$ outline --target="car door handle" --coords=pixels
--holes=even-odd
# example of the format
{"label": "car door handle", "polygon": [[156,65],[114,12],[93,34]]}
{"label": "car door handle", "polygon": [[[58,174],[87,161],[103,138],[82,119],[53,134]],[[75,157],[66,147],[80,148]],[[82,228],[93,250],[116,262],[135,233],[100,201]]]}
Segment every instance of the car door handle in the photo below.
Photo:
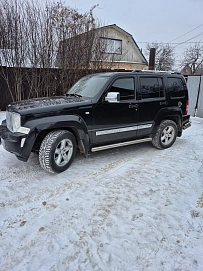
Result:
{"label": "car door handle", "polygon": [[129,108],[136,108],[136,109],[140,106],[137,104],[131,104],[130,103]]}
{"label": "car door handle", "polygon": [[163,101],[165,102],[160,102],[160,105],[167,105],[168,104],[167,101]]}

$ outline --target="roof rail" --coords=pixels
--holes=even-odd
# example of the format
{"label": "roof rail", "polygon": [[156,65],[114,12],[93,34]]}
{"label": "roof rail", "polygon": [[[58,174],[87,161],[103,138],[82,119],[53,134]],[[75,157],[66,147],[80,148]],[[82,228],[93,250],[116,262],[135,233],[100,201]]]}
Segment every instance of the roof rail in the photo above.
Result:
{"label": "roof rail", "polygon": [[155,70],[142,70],[143,72],[156,73],[162,73],[175,74],[180,74],[180,73],[173,71],[169,71]]}
{"label": "roof rail", "polygon": [[131,72],[144,72],[144,70],[134,70]]}
{"label": "roof rail", "polygon": [[173,71],[168,71],[154,70],[134,70],[131,72],[143,72],[148,73],[146,72],[151,73],[160,73],[175,74],[181,74],[181,73]]}

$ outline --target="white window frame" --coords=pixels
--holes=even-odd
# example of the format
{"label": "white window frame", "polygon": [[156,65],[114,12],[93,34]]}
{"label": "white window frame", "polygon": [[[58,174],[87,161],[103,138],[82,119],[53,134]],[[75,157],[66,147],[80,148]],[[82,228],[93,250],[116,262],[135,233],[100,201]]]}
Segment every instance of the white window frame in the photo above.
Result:
{"label": "white window frame", "polygon": [[101,41],[105,43],[105,44],[104,48],[105,46],[104,52],[106,53],[113,54],[117,54],[121,55],[122,53],[122,40],[110,38],[106,38],[100,37]]}

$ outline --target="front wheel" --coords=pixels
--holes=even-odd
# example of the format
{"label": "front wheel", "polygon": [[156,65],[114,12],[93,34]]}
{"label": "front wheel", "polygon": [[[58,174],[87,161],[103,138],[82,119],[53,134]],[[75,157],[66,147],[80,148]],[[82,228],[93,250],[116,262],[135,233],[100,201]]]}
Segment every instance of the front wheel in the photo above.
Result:
{"label": "front wheel", "polygon": [[152,143],[156,148],[163,149],[171,147],[174,143],[176,139],[177,135],[177,130],[178,132],[177,126],[175,122],[171,120],[165,120],[163,121],[162,121],[158,129],[156,134],[152,140]]}
{"label": "front wheel", "polygon": [[51,132],[46,136],[42,142],[39,152],[39,162],[43,169],[49,172],[55,173],[59,173],[64,171],[69,167],[73,160],[75,155],[76,149],[76,143],[75,138],[72,133],[69,132],[64,130],[57,130]]}

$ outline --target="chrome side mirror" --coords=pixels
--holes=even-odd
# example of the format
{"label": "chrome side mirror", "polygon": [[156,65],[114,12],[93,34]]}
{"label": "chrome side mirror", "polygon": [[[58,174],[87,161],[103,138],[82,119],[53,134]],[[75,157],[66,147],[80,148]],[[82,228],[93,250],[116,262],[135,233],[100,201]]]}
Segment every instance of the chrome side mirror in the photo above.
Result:
{"label": "chrome side mirror", "polygon": [[109,92],[105,98],[105,101],[107,101],[111,103],[115,102],[119,102],[120,100],[120,93],[118,92]]}

